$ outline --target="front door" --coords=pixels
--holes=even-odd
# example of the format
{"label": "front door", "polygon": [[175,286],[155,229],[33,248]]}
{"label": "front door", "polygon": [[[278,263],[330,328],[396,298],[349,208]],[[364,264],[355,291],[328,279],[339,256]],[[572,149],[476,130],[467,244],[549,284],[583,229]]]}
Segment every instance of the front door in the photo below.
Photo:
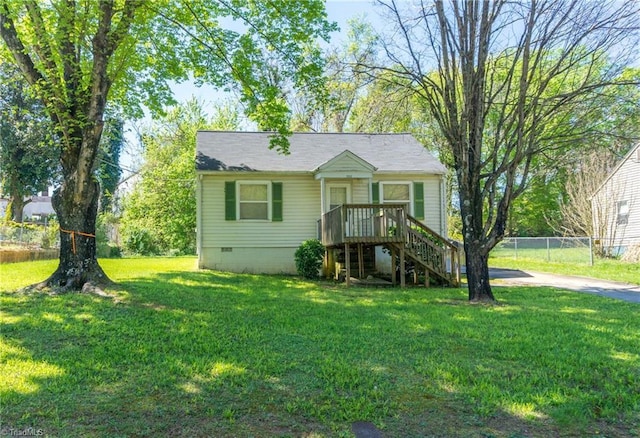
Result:
{"label": "front door", "polygon": [[351,188],[350,184],[343,183],[341,184],[327,184],[327,197],[325,205],[326,209],[325,213],[342,204],[347,204],[351,202]]}

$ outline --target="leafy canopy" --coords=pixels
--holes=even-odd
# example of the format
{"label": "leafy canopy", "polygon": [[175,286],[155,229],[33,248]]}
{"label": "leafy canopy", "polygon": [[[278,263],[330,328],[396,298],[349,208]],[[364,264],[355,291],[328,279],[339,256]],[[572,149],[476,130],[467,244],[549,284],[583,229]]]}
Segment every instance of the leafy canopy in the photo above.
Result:
{"label": "leafy canopy", "polygon": [[171,108],[165,116],[155,121],[143,131],[142,137],[144,164],[139,175],[139,181],[124,201],[124,211],[121,221],[121,228],[126,249],[135,253],[169,253],[194,254],[196,242],[196,210],[195,191],[196,177],[194,161],[195,154],[196,132],[205,129],[234,130],[239,129],[238,110],[230,105],[217,107],[212,118],[206,116],[200,102],[193,99],[185,103]]}
{"label": "leafy canopy", "polygon": [[[218,1],[208,0],[189,1],[175,0],[124,0],[114,2],[112,24],[106,43],[116,46],[105,71],[107,80],[111,83],[108,98],[110,105],[124,109],[125,116],[139,118],[143,116],[145,107],[155,114],[162,114],[166,104],[175,104],[169,84],[188,80],[239,93],[247,114],[260,128],[277,132],[272,145],[286,152],[288,145],[284,136],[288,131],[289,109],[283,96],[283,86],[321,93],[323,61],[317,39],[328,41],[330,33],[338,27],[327,21],[323,0],[303,0],[292,2],[229,0]],[[31,81],[59,121],[65,117],[65,101],[73,95],[85,101],[91,98],[92,75],[96,73],[94,52],[101,16],[104,12],[99,2],[68,3],[25,0],[13,1],[1,0],[0,7],[12,22],[23,47],[39,74],[39,81]],[[12,60],[7,46],[0,43],[0,58]],[[79,125],[87,122],[89,118],[76,121]],[[274,82],[274,77],[287,79]]]}
{"label": "leafy canopy", "polygon": [[57,156],[51,131],[50,121],[41,103],[33,97],[26,82],[14,65],[3,62],[0,66],[0,163],[0,193],[6,194],[13,200],[11,206],[16,209],[12,213],[14,220],[21,219],[23,198],[32,195],[47,188],[56,179],[56,162]]}

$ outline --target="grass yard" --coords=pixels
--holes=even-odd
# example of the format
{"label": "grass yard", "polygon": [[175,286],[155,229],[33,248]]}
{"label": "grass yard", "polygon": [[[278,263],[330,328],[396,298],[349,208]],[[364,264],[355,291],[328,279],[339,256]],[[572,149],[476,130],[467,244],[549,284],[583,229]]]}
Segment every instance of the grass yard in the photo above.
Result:
{"label": "grass yard", "polygon": [[2,432],[32,429],[51,436],[74,437],[210,436],[215,437],[350,437],[354,421],[371,421],[388,437],[636,437],[640,435],[640,307],[630,303],[548,288],[495,288],[500,305],[470,305],[466,300],[466,290],[366,288],[309,282],[290,277],[244,275],[194,270],[194,258],[104,260],[101,265],[118,284],[115,300],[77,293],[53,296],[12,292],[17,288],[43,279],[55,268],[55,261],[1,265],[0,412]]}

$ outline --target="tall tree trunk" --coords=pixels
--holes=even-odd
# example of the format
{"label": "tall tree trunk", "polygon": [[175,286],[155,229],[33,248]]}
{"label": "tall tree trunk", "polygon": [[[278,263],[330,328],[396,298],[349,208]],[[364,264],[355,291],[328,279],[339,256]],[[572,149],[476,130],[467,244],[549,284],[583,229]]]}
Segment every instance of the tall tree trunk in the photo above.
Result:
{"label": "tall tree trunk", "polygon": [[91,180],[88,184],[87,190],[82,197],[78,196],[74,189],[74,185],[69,184],[69,180],[65,178],[65,182],[53,194],[52,203],[60,224],[60,253],[58,269],[46,280],[40,285],[58,288],[65,290],[85,290],[89,287],[100,287],[112,283],[97,262],[96,255],[96,223],[99,194],[99,186],[97,182]]}
{"label": "tall tree trunk", "polygon": [[[60,223],[61,249],[58,269],[41,286],[50,286],[63,289],[90,289],[111,283],[97,262],[95,235],[99,190],[94,173],[103,125],[103,117],[110,88],[121,65],[109,67],[114,53],[127,37],[136,11],[145,6],[145,2],[132,0],[123,1],[103,0],[96,3],[99,9],[95,17],[89,18],[79,13],[80,7],[73,1],[61,2],[54,8],[58,18],[55,27],[55,45],[50,39],[44,24],[55,25],[56,19],[46,20],[39,2],[26,2],[24,12],[21,5],[10,8],[11,2],[0,1],[0,34],[29,83],[33,86],[49,113],[60,141],[63,185],[54,192],[53,205]],[[32,51],[25,47],[26,38],[18,31],[12,19],[26,13],[34,24],[36,40]],[[95,33],[79,32],[79,27],[87,27],[76,21],[81,15],[94,23]]]}
{"label": "tall tree trunk", "polygon": [[[491,247],[484,230],[482,193],[478,184],[469,184],[473,179],[467,176],[458,180],[460,191],[462,226],[466,259],[466,274],[470,301],[479,302],[490,302],[495,301],[491,288],[489,279],[488,258]],[[471,175],[474,171],[473,167],[465,170]],[[459,172],[459,176],[464,173]]]}
{"label": "tall tree trunk", "polygon": [[74,136],[67,137],[69,146],[62,150],[61,159],[63,175],[63,184],[53,192],[52,205],[58,217],[60,228],[60,252],[58,269],[41,285],[67,290],[95,291],[112,284],[98,263],[96,256],[96,227],[100,190],[99,184],[96,180],[94,170],[98,147],[102,132],[102,123],[86,124],[83,130],[76,131]]}
{"label": "tall tree trunk", "polygon": [[488,252],[476,245],[465,243],[466,265],[466,271],[469,295],[469,300],[474,302],[489,301],[495,301],[489,281],[488,256]]}
{"label": "tall tree trunk", "polygon": [[10,210],[11,220],[18,223],[22,223],[24,219],[23,211],[24,213],[24,208],[30,201],[25,201],[24,197],[21,193],[20,195],[16,195],[11,198],[10,206]]}

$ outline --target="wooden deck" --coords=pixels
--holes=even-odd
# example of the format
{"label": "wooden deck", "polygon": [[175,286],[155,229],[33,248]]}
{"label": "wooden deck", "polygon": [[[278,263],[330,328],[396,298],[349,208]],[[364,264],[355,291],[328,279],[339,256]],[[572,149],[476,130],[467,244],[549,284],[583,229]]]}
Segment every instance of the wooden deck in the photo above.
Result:
{"label": "wooden deck", "polygon": [[347,243],[352,244],[365,243],[370,244],[399,243],[404,241],[404,228],[406,224],[406,212],[403,204],[387,204],[383,205],[365,204],[345,204],[335,208],[324,215],[321,221],[321,242],[328,247],[343,245]]}
{"label": "wooden deck", "polygon": [[[361,256],[363,246],[384,246],[390,250],[392,258],[399,266],[400,272],[405,272],[405,263],[407,259],[424,270],[426,286],[428,286],[430,273],[441,278],[450,284],[456,286],[460,285],[460,260],[457,247],[447,240],[414,218],[407,214],[405,204],[345,204],[335,208],[323,215],[319,223],[319,235],[323,245],[329,249],[344,248],[346,275],[346,283],[350,283],[351,276],[350,247],[355,244],[358,249],[358,277],[362,279],[365,273]],[[401,285],[404,286],[404,275],[400,275]],[[392,276],[395,284],[395,275]]]}

